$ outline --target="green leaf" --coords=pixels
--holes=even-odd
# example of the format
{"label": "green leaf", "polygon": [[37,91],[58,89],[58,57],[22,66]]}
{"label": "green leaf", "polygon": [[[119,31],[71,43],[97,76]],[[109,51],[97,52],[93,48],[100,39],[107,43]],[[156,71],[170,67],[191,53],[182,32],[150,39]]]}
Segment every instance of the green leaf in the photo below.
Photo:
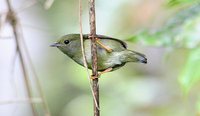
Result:
{"label": "green leaf", "polygon": [[187,94],[192,87],[194,85],[200,81],[200,48],[195,48],[197,49],[192,50],[190,53],[189,57],[183,70],[180,76],[179,81],[181,85],[184,92],[185,93]]}

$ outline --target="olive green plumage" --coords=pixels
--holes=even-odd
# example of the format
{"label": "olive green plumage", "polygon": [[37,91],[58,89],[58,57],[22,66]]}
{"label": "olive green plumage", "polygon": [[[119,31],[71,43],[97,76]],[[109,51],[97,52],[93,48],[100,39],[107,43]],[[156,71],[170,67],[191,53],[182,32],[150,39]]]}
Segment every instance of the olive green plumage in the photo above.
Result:
{"label": "olive green plumage", "polygon": [[[112,71],[117,69],[123,66],[128,62],[136,62],[147,63],[147,59],[146,58],[143,54],[130,50],[127,49],[126,43],[118,39],[113,38],[101,35],[97,35],[98,38],[100,38],[100,42],[104,45],[112,49],[112,52],[105,51],[107,50],[101,47],[101,46],[97,44],[97,53],[98,63],[97,61],[98,67],[98,71],[102,71],[109,68],[112,68]],[[80,35],[78,34],[69,34],[62,37],[55,43],[50,46],[54,47],[58,47],[63,53],[67,55],[74,60],[74,61],[83,66],[83,61],[81,49]],[[92,61],[91,56],[91,42],[87,34],[86,33],[83,37],[85,50],[86,58],[88,64],[88,68],[92,69],[91,68]]]}

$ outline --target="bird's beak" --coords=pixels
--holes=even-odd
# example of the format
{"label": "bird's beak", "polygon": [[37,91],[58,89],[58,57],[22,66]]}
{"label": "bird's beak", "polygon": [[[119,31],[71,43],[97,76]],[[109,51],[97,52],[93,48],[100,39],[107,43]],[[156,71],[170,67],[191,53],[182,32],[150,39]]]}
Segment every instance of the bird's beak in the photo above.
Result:
{"label": "bird's beak", "polygon": [[52,47],[57,47],[61,46],[61,44],[57,42],[54,43],[49,46]]}

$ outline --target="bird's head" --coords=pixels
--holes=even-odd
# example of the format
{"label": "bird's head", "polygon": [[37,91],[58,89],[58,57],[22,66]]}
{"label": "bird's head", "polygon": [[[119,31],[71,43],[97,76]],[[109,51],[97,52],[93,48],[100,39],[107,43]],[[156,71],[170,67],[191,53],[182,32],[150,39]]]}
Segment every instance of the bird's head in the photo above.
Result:
{"label": "bird's head", "polygon": [[70,56],[74,55],[79,48],[80,50],[80,35],[78,34],[71,34],[63,36],[59,39],[58,40],[58,41],[50,45],[52,47],[56,47],[62,51],[64,53]]}

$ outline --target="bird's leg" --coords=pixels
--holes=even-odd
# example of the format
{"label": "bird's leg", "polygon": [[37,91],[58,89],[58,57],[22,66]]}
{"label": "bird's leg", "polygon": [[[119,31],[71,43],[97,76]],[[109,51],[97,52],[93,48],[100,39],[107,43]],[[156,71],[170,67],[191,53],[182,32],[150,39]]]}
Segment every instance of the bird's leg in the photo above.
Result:
{"label": "bird's leg", "polygon": [[96,38],[96,42],[103,48],[108,52],[111,53],[113,50],[112,49],[108,47],[103,44],[102,45],[102,41],[101,43],[99,38]]}
{"label": "bird's leg", "polygon": [[[97,43],[108,52],[109,52],[109,53],[113,51],[112,49],[108,47],[103,44],[101,44],[103,43],[99,41],[101,40],[97,37],[95,37]],[[90,35],[89,36],[88,38],[94,37]]]}
{"label": "bird's leg", "polygon": [[91,76],[90,78],[92,79],[99,78],[102,74],[112,71],[113,68],[109,68],[105,70],[99,73],[98,72],[98,77],[96,77],[92,75]]}
{"label": "bird's leg", "polygon": [[109,68],[105,70],[99,73],[98,72],[98,76],[100,76],[105,73],[112,71],[113,68]]}

